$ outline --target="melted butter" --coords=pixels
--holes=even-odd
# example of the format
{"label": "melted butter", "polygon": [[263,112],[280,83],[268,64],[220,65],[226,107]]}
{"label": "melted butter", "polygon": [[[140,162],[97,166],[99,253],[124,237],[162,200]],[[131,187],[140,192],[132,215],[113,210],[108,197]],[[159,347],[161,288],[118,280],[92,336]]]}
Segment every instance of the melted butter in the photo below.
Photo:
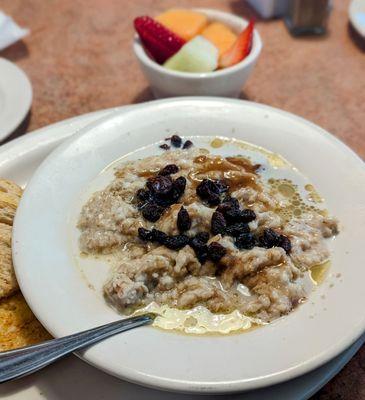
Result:
{"label": "melted butter", "polygon": [[206,308],[202,306],[197,306],[190,310],[182,310],[170,307],[166,305],[159,305],[153,302],[142,309],[136,311],[134,315],[148,312],[152,312],[158,315],[153,322],[153,326],[166,330],[170,330],[177,331],[189,334],[204,334],[215,333],[224,334],[245,331],[259,325],[265,324],[257,319],[246,316],[236,310],[228,314],[215,314],[211,312]]}
{"label": "melted butter", "polygon": [[306,185],[305,186],[305,190],[308,192],[307,199],[312,202],[317,203],[322,203],[324,200],[318,193],[312,184],[308,184]]}
{"label": "melted butter", "polygon": [[283,183],[279,185],[277,189],[282,195],[288,198],[292,198],[295,193],[295,189],[292,185],[284,183]]}
{"label": "melted butter", "polygon": [[222,139],[218,138],[215,139],[210,142],[211,147],[215,148],[219,148],[223,146],[224,145],[224,141]]}
{"label": "melted butter", "polygon": [[273,153],[269,153],[265,151],[262,151],[262,152],[266,157],[271,166],[275,168],[288,168],[290,165],[283,157],[278,154]]}
{"label": "melted butter", "polygon": [[[288,221],[294,217],[300,217],[305,214],[309,212],[314,212],[318,213],[322,215],[326,215],[327,211],[316,207],[307,203],[304,199],[299,190],[298,186],[291,181],[287,179],[278,179],[270,178],[268,181],[271,187],[271,191],[274,196],[278,194],[284,197],[285,204],[286,205],[274,210],[282,219],[284,221]],[[306,190],[312,190],[312,185],[307,184],[305,187]]]}
{"label": "melted butter", "polygon": [[314,284],[317,285],[321,284],[324,280],[330,267],[330,261],[326,261],[326,262],[314,266],[309,270],[310,274],[310,277]]}

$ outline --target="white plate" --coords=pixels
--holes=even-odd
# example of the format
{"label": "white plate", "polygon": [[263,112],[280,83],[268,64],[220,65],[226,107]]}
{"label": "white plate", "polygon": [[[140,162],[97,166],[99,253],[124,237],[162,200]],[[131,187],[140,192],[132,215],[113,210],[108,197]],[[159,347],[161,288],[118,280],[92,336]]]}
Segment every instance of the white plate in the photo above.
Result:
{"label": "white plate", "polygon": [[[107,375],[93,368],[75,357],[70,357],[24,379],[1,385],[0,390],[0,397],[10,400],[38,400],[46,398],[55,400],[72,399],[78,399],[83,396],[91,400],[98,400],[103,397],[113,400],[121,399],[130,400],[138,399],[143,400],[172,400],[199,399],[197,397],[154,391],[122,381]],[[15,181],[24,187],[36,169],[48,154],[67,138],[76,133],[79,129],[113,111],[112,109],[87,114],[51,125],[29,134],[0,147],[0,175]],[[240,395],[239,399],[250,400],[258,400],[278,398],[282,400],[306,400],[312,395],[339,371],[351,358],[364,342],[365,335],[342,354],[320,368],[296,379],[271,387]],[[233,398],[230,396],[220,396],[221,400]],[[125,110],[129,107],[122,107],[118,111]],[[213,398],[207,395],[208,400]]]}
{"label": "white plate", "polygon": [[29,110],[32,99],[32,88],[29,79],[21,69],[6,59],[0,58],[0,141],[4,139],[12,133],[23,120]]}
{"label": "white plate", "polygon": [[[88,288],[75,265],[68,241],[69,226],[67,220],[81,190],[107,165],[121,155],[161,139],[167,130],[174,130],[183,135],[215,135],[234,136],[265,147],[281,154],[305,173],[325,197],[332,212],[338,216],[343,225],[334,250],[331,276],[298,310],[268,326],[245,334],[219,337],[197,337],[178,335],[150,328],[141,328],[107,340],[85,351],[82,356],[85,360],[111,374],[149,386],[188,392],[220,393],[251,389],[276,383],[296,377],[321,365],[343,351],[363,333],[365,326],[363,281],[365,272],[361,265],[363,259],[360,242],[353,239],[363,237],[365,226],[365,174],[363,162],[342,143],[318,127],[289,113],[253,103],[215,98],[183,98],[150,103],[125,114],[114,114],[92,124],[56,150],[35,173],[23,197],[15,220],[13,241],[16,272],[22,290],[33,311],[52,334],[61,336],[113,320],[119,317],[101,298]],[[334,278],[340,272],[343,279]]]}
{"label": "white plate", "polygon": [[365,37],[365,0],[352,0],[352,1],[349,8],[349,17],[351,22],[353,26],[362,37]]}

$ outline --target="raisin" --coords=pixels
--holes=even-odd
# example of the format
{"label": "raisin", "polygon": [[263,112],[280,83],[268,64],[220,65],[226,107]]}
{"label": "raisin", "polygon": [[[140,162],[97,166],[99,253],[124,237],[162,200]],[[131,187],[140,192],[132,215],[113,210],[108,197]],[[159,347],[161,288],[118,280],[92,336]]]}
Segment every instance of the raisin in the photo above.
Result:
{"label": "raisin", "polygon": [[201,247],[194,249],[196,255],[198,260],[201,264],[204,264],[208,259],[208,246],[206,245],[202,245]]}
{"label": "raisin", "polygon": [[211,193],[218,194],[219,194],[219,192],[213,180],[207,179],[206,178],[202,180],[202,182],[197,186],[196,191],[197,195],[202,199],[204,199],[204,200],[209,197]]}
{"label": "raisin", "polygon": [[172,146],[177,147],[177,148],[181,147],[182,143],[182,139],[181,137],[177,135],[172,135],[170,139]]}
{"label": "raisin", "polygon": [[247,223],[253,221],[256,217],[256,215],[254,211],[249,209],[240,210],[235,208],[230,208],[232,209],[227,210],[225,214],[225,216],[228,222],[232,223],[237,222],[242,222]]}
{"label": "raisin", "polygon": [[225,210],[232,209],[238,209],[240,208],[238,200],[235,198],[230,196],[226,196],[223,200],[221,205],[219,207],[223,211],[221,211],[224,215]]}
{"label": "raisin", "polygon": [[173,184],[179,191],[183,193],[185,191],[186,183],[186,178],[181,176],[175,180]]}
{"label": "raisin", "polygon": [[166,165],[158,174],[158,175],[162,175],[164,176],[174,174],[178,172],[179,171],[179,167],[177,165],[173,164],[168,164],[170,165]]}
{"label": "raisin", "polygon": [[178,202],[183,193],[181,193],[178,189],[174,188],[173,189],[171,196],[168,200],[168,201],[170,205],[174,204]]}
{"label": "raisin", "polygon": [[230,236],[234,237],[238,237],[240,234],[245,233],[249,233],[250,231],[250,229],[247,223],[239,222],[231,225],[226,228],[225,233]]}
{"label": "raisin", "polygon": [[224,216],[229,209],[230,211],[231,206],[227,203],[223,203],[219,205],[216,209],[216,211],[222,213]]}
{"label": "raisin", "polygon": [[141,226],[138,230],[138,236],[141,240],[146,241],[152,241],[154,240],[154,236],[152,231],[149,230],[142,227]]}
{"label": "raisin", "polygon": [[239,204],[238,200],[234,197],[230,196],[232,195],[227,194],[224,198],[222,202],[223,203],[229,203],[235,208],[239,208]]}
{"label": "raisin", "polygon": [[142,210],[142,214],[145,219],[151,222],[156,222],[161,216],[164,210],[164,208],[156,204],[148,203],[143,206]]}
{"label": "raisin", "polygon": [[174,204],[174,201],[172,199],[173,189],[173,185],[172,188],[169,192],[165,193],[154,193],[153,198],[153,202],[161,206],[162,207],[166,208]]}
{"label": "raisin", "polygon": [[229,187],[223,180],[218,180],[214,181],[218,190],[219,193],[224,193],[228,191]]}
{"label": "raisin", "polygon": [[230,197],[226,197],[221,204],[217,207],[216,211],[221,212],[225,217],[225,218],[231,222],[236,222],[235,219],[235,215],[236,217],[239,213],[239,204],[237,199]]}
{"label": "raisin", "polygon": [[215,181],[208,179],[203,179],[203,181],[197,186],[196,191],[197,195],[204,201],[206,201],[210,205],[218,205],[220,202],[220,196],[218,196],[229,188],[221,181]]}
{"label": "raisin", "polygon": [[163,144],[159,146],[161,149],[166,150],[166,151],[170,149],[170,146],[166,144]]}
{"label": "raisin", "polygon": [[173,250],[177,250],[181,249],[186,246],[189,242],[189,237],[183,234],[179,235],[171,236],[169,236],[165,239],[163,244],[168,248]]}
{"label": "raisin", "polygon": [[211,231],[213,235],[220,234],[224,235],[226,228],[226,221],[222,213],[215,211],[212,216],[211,223]]}
{"label": "raisin", "polygon": [[208,256],[212,262],[219,262],[222,257],[226,254],[226,250],[222,245],[217,242],[212,242],[208,247]]}
{"label": "raisin", "polygon": [[207,242],[209,239],[209,234],[205,232],[200,232],[202,233],[199,233],[194,237],[190,239],[189,244],[194,250],[197,250],[205,246]]}
{"label": "raisin", "polygon": [[151,198],[151,192],[149,190],[145,189],[142,188],[137,191],[136,195],[138,199],[139,200],[143,202],[149,201]]}
{"label": "raisin", "polygon": [[177,226],[180,232],[188,231],[191,227],[191,220],[188,211],[182,206],[179,211],[177,217]]}
{"label": "raisin", "polygon": [[259,243],[261,247],[270,248],[279,246],[280,242],[280,235],[272,229],[270,228],[266,228],[268,229],[264,229],[263,233],[259,238]]}
{"label": "raisin", "polygon": [[164,208],[167,208],[173,204],[175,204],[174,203],[169,195],[165,195],[155,194],[153,198],[153,202],[160,206]]}
{"label": "raisin", "polygon": [[259,239],[259,243],[261,247],[269,248],[274,247],[280,247],[284,249],[287,254],[289,254],[291,250],[291,242],[289,238],[287,236],[278,234],[278,233],[273,230],[269,228],[270,229],[264,229],[263,233],[260,237]]}
{"label": "raisin", "polygon": [[239,220],[242,222],[248,223],[256,219],[256,215],[254,211],[250,209],[245,209],[241,211],[239,216]]}
{"label": "raisin", "polygon": [[171,191],[173,182],[170,176],[161,176],[160,174],[160,176],[149,178],[146,184],[148,188],[152,192],[158,194],[166,194],[170,192]]}
{"label": "raisin", "polygon": [[189,140],[185,141],[185,142],[183,146],[183,149],[188,149],[193,146],[193,142]]}
{"label": "raisin", "polygon": [[209,239],[209,233],[205,232],[199,232],[194,237],[190,239],[189,244],[193,249],[200,263],[203,264],[207,261],[208,257],[208,247],[206,244]]}
{"label": "raisin", "polygon": [[167,234],[159,230],[153,228],[151,232],[152,236],[152,241],[155,241],[159,243],[160,244],[164,244],[164,243],[168,236]]}
{"label": "raisin", "polygon": [[180,198],[183,194],[185,190],[186,184],[186,178],[181,176],[174,181],[172,185],[173,186],[172,191],[171,198],[172,204],[176,203]]}
{"label": "raisin", "polygon": [[207,200],[208,204],[211,206],[216,206],[220,204],[220,199],[219,195],[215,194],[212,194]]}
{"label": "raisin", "polygon": [[228,207],[224,213],[224,215],[225,217],[228,222],[231,223],[239,222],[239,218],[238,218],[240,214],[240,210],[239,209],[230,207],[229,209]]}
{"label": "raisin", "polygon": [[279,246],[283,248],[287,254],[289,254],[291,250],[291,243],[290,239],[286,236],[284,235],[280,235]]}
{"label": "raisin", "polygon": [[252,249],[256,244],[256,240],[253,234],[248,232],[247,233],[243,233],[238,236],[235,241],[235,246],[239,249]]}
{"label": "raisin", "polygon": [[186,180],[183,176],[178,178],[172,182],[172,190],[165,194],[159,193],[158,193],[154,195],[154,202],[159,205],[165,208],[166,208],[178,202],[180,198],[183,194],[185,189],[186,184]]}
{"label": "raisin", "polygon": [[196,234],[195,239],[196,239],[203,243],[207,243],[207,242],[209,239],[209,233],[207,232],[200,232]]}

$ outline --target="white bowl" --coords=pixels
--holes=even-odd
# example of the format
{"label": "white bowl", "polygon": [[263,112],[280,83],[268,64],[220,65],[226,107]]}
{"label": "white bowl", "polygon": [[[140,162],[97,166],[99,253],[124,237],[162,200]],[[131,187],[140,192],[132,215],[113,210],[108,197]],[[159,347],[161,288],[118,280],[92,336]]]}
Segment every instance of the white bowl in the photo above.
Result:
{"label": "white bowl", "polygon": [[[203,95],[231,97],[238,97],[243,86],[247,80],[253,68],[256,63],[262,48],[262,42],[259,34],[256,29],[254,31],[252,48],[250,54],[242,61],[234,66],[216,71],[205,73],[192,73],[175,71],[165,68],[154,61],[147,55],[137,35],[134,38],[133,48],[144,74],[149,82],[153,93],[155,97],[160,98],[176,96]],[[209,20],[222,22],[238,33],[242,31],[249,22],[235,15],[211,9],[198,8],[193,10],[200,12],[208,16]]]}
{"label": "white bowl", "polygon": [[[223,135],[249,141],[281,154],[302,171],[326,199],[329,209],[341,221],[341,233],[330,243],[332,251],[332,263],[329,277],[310,295],[310,299],[289,315],[261,328],[235,335],[200,337],[176,334],[149,327],[144,327],[115,336],[89,348],[79,355],[90,363],[113,375],[144,385],[185,392],[220,393],[252,389],[277,383],[299,376],[325,363],[347,348],[365,331],[365,316],[363,309],[365,302],[363,256],[363,238],[365,234],[365,170],[363,161],[342,143],[317,126],[294,115],[266,106],[244,101],[213,98],[182,98],[151,102],[126,113],[114,113],[87,126],[51,154],[35,173],[25,191],[14,222],[13,253],[16,272],[21,289],[28,303],[42,323],[56,338],[118,319],[119,315],[106,304],[99,289],[104,281],[104,265],[97,261],[81,271],[72,244],[75,231],[72,215],[80,201],[80,195],[103,168],[119,157],[142,147],[159,141],[172,131],[184,135],[198,135],[202,141],[207,135]],[[94,278],[95,291],[89,284]]]}

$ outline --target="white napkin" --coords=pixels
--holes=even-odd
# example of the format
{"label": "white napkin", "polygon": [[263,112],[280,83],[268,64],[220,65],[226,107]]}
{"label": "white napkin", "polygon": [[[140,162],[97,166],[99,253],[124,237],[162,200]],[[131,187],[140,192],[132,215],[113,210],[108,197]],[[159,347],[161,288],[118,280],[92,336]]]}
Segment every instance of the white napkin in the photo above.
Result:
{"label": "white napkin", "polygon": [[21,39],[25,36],[29,34],[29,30],[22,28],[9,16],[0,11],[0,51]]}

